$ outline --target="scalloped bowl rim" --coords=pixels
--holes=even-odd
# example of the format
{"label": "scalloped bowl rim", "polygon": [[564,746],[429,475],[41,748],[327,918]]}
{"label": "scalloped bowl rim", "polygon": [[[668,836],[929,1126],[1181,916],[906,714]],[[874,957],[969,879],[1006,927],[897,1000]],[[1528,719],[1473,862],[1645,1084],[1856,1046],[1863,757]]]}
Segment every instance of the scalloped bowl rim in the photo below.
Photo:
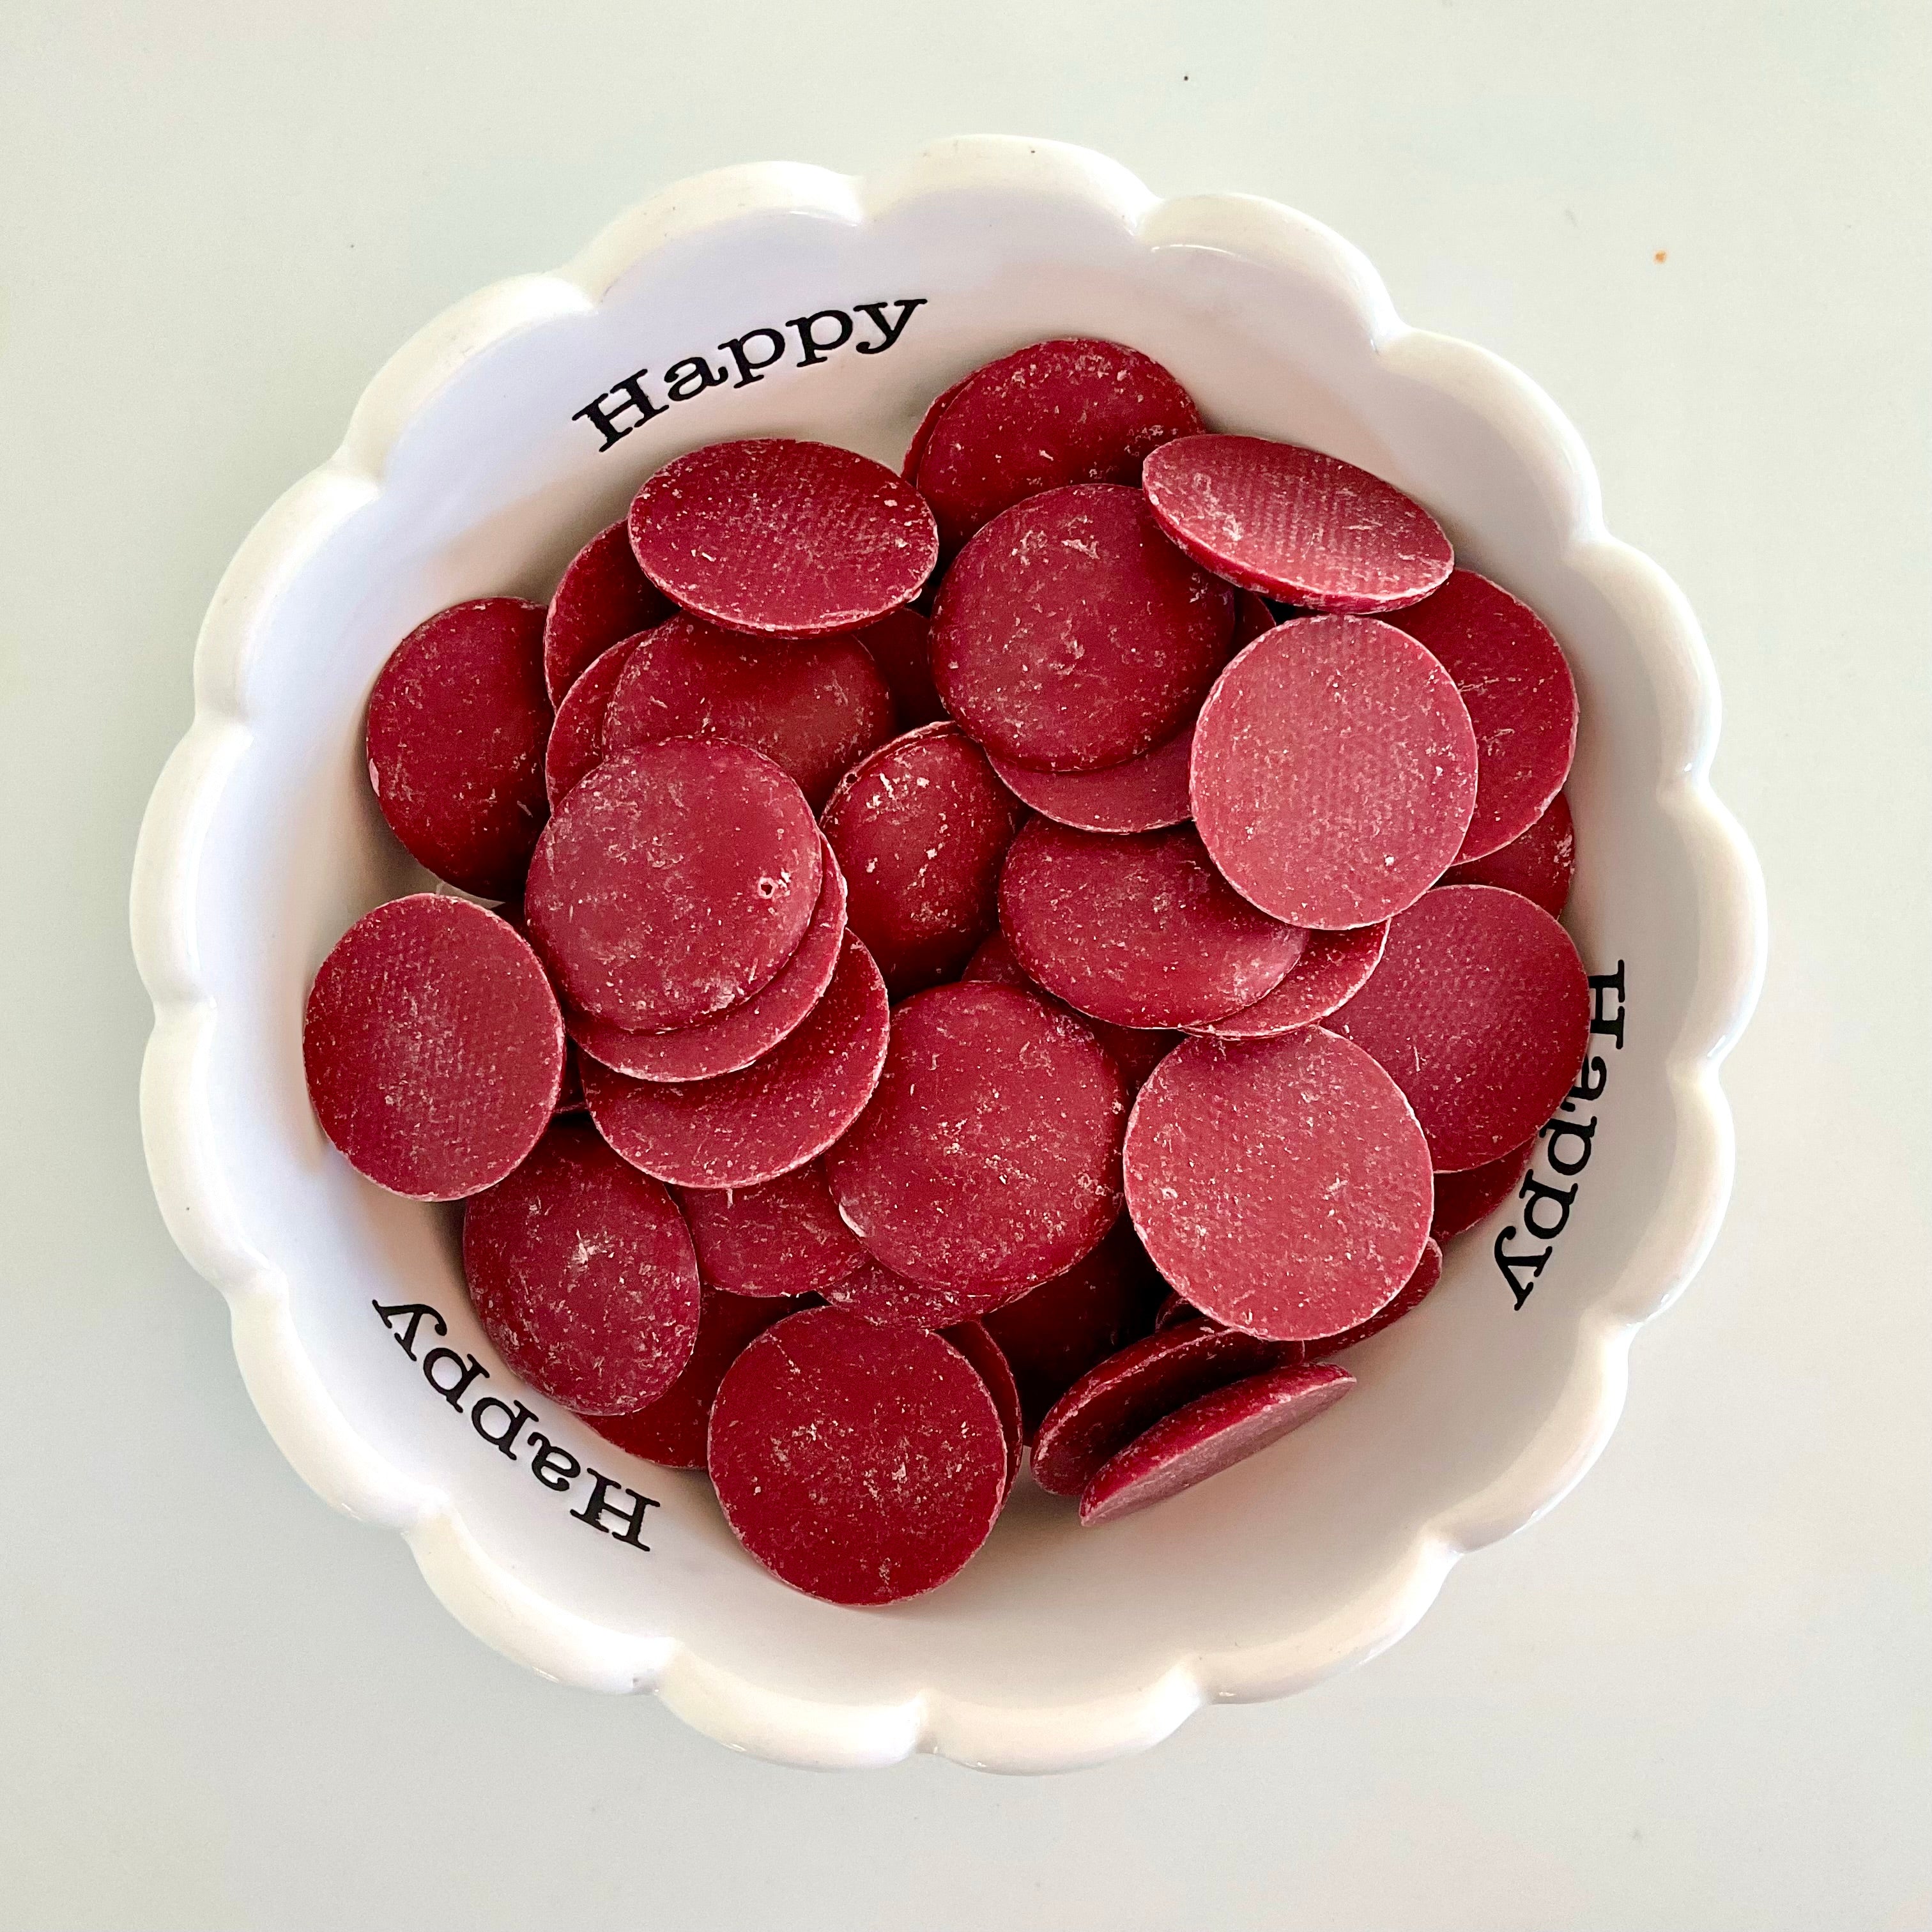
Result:
{"label": "scalloped bowl rim", "polygon": [[[433,1589],[482,1638],[556,1679],[606,1690],[652,1689],[686,1721],[728,1744],[782,1761],[825,1767],[882,1765],[924,1750],[976,1766],[1027,1772],[1088,1765],[1157,1742],[1204,1703],[1281,1696],[1379,1652],[1419,1621],[1460,1556],[1522,1527],[1560,1500],[1599,1454],[1622,1410],[1630,1337],[1688,1282],[1714,1240],[1732,1185],[1732,1128],[1717,1070],[1753,1009],[1763,976],[1766,922],[1762,881],[1751,848],[1708,782],[1720,716],[1715,674],[1695,617],[1665,574],[1606,530],[1594,470],[1576,434],[1540,389],[1482,350],[1406,327],[1370,262],[1339,236],[1273,202],[1230,194],[1162,202],[1116,163],[1077,148],[1002,136],[941,142],[869,180],[792,163],[730,167],[675,184],[617,219],[564,268],[488,287],[430,322],[384,365],[356,405],[340,448],[271,508],[244,543],[219,584],[196,646],[194,720],[162,773],[142,826],[130,899],[134,947],[156,1015],[141,1079],[144,1144],[164,1217],[186,1257],[230,1302],[233,1345],[250,1395],[277,1442],[309,1484],[339,1508],[400,1530]],[[1644,1278],[1614,1307],[1591,1311],[1563,1399],[1503,1483],[1426,1522],[1379,1588],[1286,1662],[1267,1645],[1186,1658],[1128,1695],[1070,1704],[995,1708],[930,1691],[874,1706],[815,1703],[719,1668],[677,1640],[626,1636],[557,1607],[489,1556],[447,1498],[392,1468],[346,1422],[296,1334],[284,1276],[250,1247],[202,1120],[200,1086],[214,1009],[200,970],[194,894],[202,843],[251,734],[242,717],[239,686],[254,626],[314,548],[381,488],[388,451],[412,418],[473,356],[543,320],[594,307],[625,271],[659,246],[761,210],[806,210],[854,224],[921,195],[992,181],[1096,202],[1144,244],[1207,236],[1216,247],[1264,260],[1289,248],[1346,296],[1372,349],[1448,383],[1480,380],[1542,452],[1544,494],[1564,506],[1566,563],[1641,583],[1670,640],[1676,733],[1688,751],[1658,798],[1693,856],[1703,969],[1667,1064],[1678,1130],[1695,1154],[1666,1227],[1651,1230]]]}

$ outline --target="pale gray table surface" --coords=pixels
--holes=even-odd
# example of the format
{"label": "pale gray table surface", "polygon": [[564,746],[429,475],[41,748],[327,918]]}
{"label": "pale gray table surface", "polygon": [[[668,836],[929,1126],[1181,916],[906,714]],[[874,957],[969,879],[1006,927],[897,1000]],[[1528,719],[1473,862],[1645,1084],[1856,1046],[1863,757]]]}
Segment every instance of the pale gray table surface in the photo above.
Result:
{"label": "pale gray table surface", "polygon": [[[0,1922],[9,1927],[950,1928],[1877,1928],[1928,1923],[1928,867],[1930,16],[1922,4],[1516,0],[981,0],[957,7],[345,0],[10,0],[0,10],[0,686],[6,942],[0,951],[5,1459],[0,1503]],[[1763,855],[1773,931],[1763,1006],[1727,1072],[1741,1127],[1736,1204],[1702,1278],[1637,1344],[1627,1417],[1597,1471],[1550,1519],[1460,1570],[1423,1627],[1382,1660],[1286,1705],[1210,1712],[1141,1760],[1055,1780],[1003,1781],[924,1760],[878,1775],[820,1777],[735,1759],[656,1706],[556,1690],[485,1651],[435,1605],[399,1540],[332,1514],[284,1466],[242,1393],[218,1299],[175,1254],[148,1198],[134,1105],[147,1011],[125,943],[126,881],[141,807],[189,711],[191,641],[219,571],[260,511],[330,449],[369,374],[424,319],[483,283],[557,262],[631,200],[708,165],[780,157],[862,170],[943,134],[1051,134],[1109,151],[1164,192],[1247,189],[1292,202],[1367,248],[1411,320],[1486,344],[1540,380],[1576,422],[1599,461],[1611,524],[1677,575],[1707,626],[1727,698],[1718,781]]]}

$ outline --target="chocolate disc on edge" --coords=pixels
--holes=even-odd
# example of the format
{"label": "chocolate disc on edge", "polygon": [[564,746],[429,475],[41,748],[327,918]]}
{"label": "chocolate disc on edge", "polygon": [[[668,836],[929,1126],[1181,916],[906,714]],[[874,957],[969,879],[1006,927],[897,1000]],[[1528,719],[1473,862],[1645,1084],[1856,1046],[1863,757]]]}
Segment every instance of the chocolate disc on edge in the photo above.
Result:
{"label": "chocolate disc on edge", "polygon": [[779,1320],[805,1306],[802,1298],[756,1299],[706,1287],[702,1294],[695,1347],[683,1370],[662,1395],[642,1409],[627,1414],[584,1418],[597,1433],[620,1448],[664,1467],[698,1468],[704,1467],[710,1410],[724,1374],[752,1340]]}
{"label": "chocolate disc on edge", "polygon": [[504,918],[466,901],[422,893],[380,905],[351,927],[322,962],[307,1000],[302,1053],[309,1094],[323,1132],[357,1172],[392,1192],[420,1200],[458,1199],[502,1180],[536,1146],[560,1097],[565,1042],[555,998],[534,951]]}
{"label": "chocolate disc on edge", "polygon": [[861,1265],[823,1291],[830,1304],[872,1320],[902,1324],[937,1330],[984,1315],[1026,1291],[1001,1286],[972,1288],[930,1287],[907,1280],[868,1255]]}
{"label": "chocolate disc on edge", "polygon": [[1126,1138],[1124,1156],[1126,1197],[1136,1228],[1162,1274],[1192,1304],[1228,1327],[1287,1342],[1334,1334],[1368,1318],[1392,1298],[1413,1272],[1427,1238],[1433,1198],[1429,1148],[1400,1088],[1365,1051],[1318,1028],[1274,1040],[1232,1044],[1191,1039],[1168,1055],[1139,1094]]}
{"label": "chocolate disc on edge", "polygon": [[1441,1246],[1432,1235],[1425,1245],[1414,1271],[1394,1298],[1370,1318],[1335,1336],[1312,1340],[1303,1346],[1303,1359],[1313,1361],[1340,1352],[1388,1327],[1420,1305],[1439,1283],[1444,1259]]}
{"label": "chocolate disc on edge", "polygon": [[548,812],[543,763],[553,715],[542,670],[543,608],[514,598],[491,597],[454,605],[418,625],[394,650],[376,679],[368,704],[366,744],[369,777],[383,816],[410,855],[440,878],[478,897],[500,899],[516,896]]}
{"label": "chocolate disc on edge", "polygon": [[787,639],[747,637],[680,614],[638,639],[605,714],[602,736],[607,752],[615,753],[670,737],[717,738],[744,744],[768,757],[798,784],[815,813],[822,808],[837,780],[855,761],[892,736],[892,698],[874,660],[857,637]]}
{"label": "chocolate disc on edge", "polygon": [[1478,747],[1478,790],[1474,813],[1457,858],[1472,861],[1495,852],[1523,833],[1543,814],[1567,777],[1574,752],[1578,719],[1577,696],[1570,668],[1554,634],[1530,608],[1486,578],[1460,568],[1430,596],[1389,619],[1427,648],[1453,677],[1470,715]]}
{"label": "chocolate disc on edge", "polygon": [[568,1120],[552,1124],[529,1157],[508,1178],[465,1204],[462,1255],[470,1299],[484,1331],[511,1370],[536,1390],[580,1413],[611,1414],[635,1411],[662,1396],[689,1361],[698,1332],[699,1276],[690,1234],[668,1190],[617,1158],[586,1121]]}
{"label": "chocolate disc on edge", "polygon": [[1039,342],[982,367],[946,393],[914,436],[920,448],[914,479],[934,512],[945,549],[955,550],[995,514],[1023,500],[1066,484],[1138,484],[1148,452],[1166,441],[1200,432],[1201,417],[1184,388],[1164,368],[1139,351],[1102,339],[1064,338]]}
{"label": "chocolate disc on edge", "polygon": [[1514,1196],[1534,1158],[1538,1139],[1533,1138],[1494,1161],[1456,1172],[1438,1173],[1435,1178],[1435,1208],[1431,1228],[1432,1238],[1438,1243],[1445,1242],[1480,1223],[1506,1200]]}
{"label": "chocolate disc on edge", "polygon": [[721,1190],[680,1188],[675,1191],[694,1239],[701,1278],[707,1286],[742,1296],[769,1298],[823,1293],[870,1258],[839,1218],[819,1163],[814,1161],[760,1185]]}
{"label": "chocolate disc on edge", "polygon": [[540,840],[530,866],[523,906],[532,940],[568,1003],[592,1018],[640,1032],[688,1026],[746,999],[769,983],[798,947],[818,901],[822,884],[822,846],[808,807],[794,782],[758,752],[729,742],[686,738],[668,740],[610,757],[572,789]]}
{"label": "chocolate disc on edge", "polygon": [[843,874],[821,834],[821,884],[818,902],[800,944],[772,979],[758,992],[721,1013],[680,1029],[653,1034],[634,1032],[596,1020],[571,1006],[565,1011],[566,1026],[584,1052],[604,1065],[638,1078],[662,1082],[709,1079],[749,1066],[802,1024],[830,986],[845,932],[847,902]]}
{"label": "chocolate disc on edge", "polygon": [[801,440],[763,438],[709,444],[674,459],[646,481],[634,500],[628,521],[632,549],[646,575],[682,608],[731,629],[777,636],[814,636],[860,628],[911,599],[937,562],[939,543],[932,514],[920,496],[884,466],[848,449]]}
{"label": "chocolate disc on edge", "polygon": [[608,648],[670,617],[676,607],[644,577],[632,550],[627,522],[620,519],[590,540],[567,566],[549,605],[544,626],[542,652],[546,686],[553,704],[559,705],[582,673]]}
{"label": "chocolate disc on edge", "polygon": [[928,1287],[1027,1288],[1072,1265],[1099,1243],[1119,1211],[1118,1152],[1128,1100],[1125,1082],[1112,1058],[1078,1021],[1039,998],[1004,987],[961,983],[921,993],[894,1010],[885,1068],[870,1106],[826,1160],[826,1174],[843,1219],[872,1253],[895,1272]]}
{"label": "chocolate disc on edge", "polygon": [[1385,922],[1335,932],[1311,932],[1301,956],[1276,988],[1253,1004],[1216,1021],[1199,1024],[1188,1030],[1223,1040],[1272,1038],[1314,1023],[1339,1008],[1365,984],[1379,963],[1387,943],[1388,925]]}
{"label": "chocolate disc on edge", "polygon": [[1006,1484],[1009,1491],[1018,1474],[1024,1444],[1021,1399],[1013,1372],[998,1343],[980,1319],[968,1319],[942,1330],[944,1337],[962,1353],[980,1374],[994,1402],[1006,1440],[1008,1455]]}
{"label": "chocolate disc on edge", "polygon": [[1573,941],[1552,916],[1526,898],[1495,887],[1457,885],[1434,890],[1393,921],[1384,960],[1364,989],[1325,1022],[1333,1033],[1354,1041],[1384,1066],[1409,1100],[1426,1136],[1434,1168],[1445,1174],[1485,1165],[1520,1146],[1555,1114],[1581,1067],[1590,1034],[1591,1002],[1587,977]]}
{"label": "chocolate disc on edge", "polygon": [[1280,920],[1322,930],[1375,924],[1411,904],[1439,877],[1460,848],[1475,800],[1478,752],[1467,711],[1447,671],[1407,634],[1372,617],[1322,616],[1294,620],[1267,633],[1242,652],[1218,680],[1196,721],[1190,783],[1196,826],[1216,865],[1240,894]]}
{"label": "chocolate disc on edge", "polygon": [[558,704],[544,755],[544,783],[550,807],[553,812],[570,790],[600,763],[604,753],[604,723],[611,699],[636,642],[633,638],[614,645],[580,671]]}
{"label": "chocolate disc on edge", "polygon": [[1136,1092],[1160,1061],[1184,1036],[1177,1030],[1119,1027],[1076,1010],[1046,992],[1022,970],[1004,934],[996,930],[977,948],[960,975],[962,980],[1014,987],[1046,1000],[1087,1027],[1111,1056],[1126,1081],[1130,1092]]}
{"label": "chocolate disc on edge", "polygon": [[1169,1288],[1160,1305],[1154,1322],[1153,1332],[1159,1333],[1185,1321],[1208,1320],[1176,1292]]}
{"label": "chocolate disc on edge", "polygon": [[794,1314],[755,1338],[728,1371],[712,1407],[706,1462],[726,1520],[746,1550],[788,1585],[827,1601],[855,1605],[879,1605],[921,1594],[956,1574],[989,1534],[1006,1492],[1007,1444],[994,1400],[978,1372],[951,1343],[926,1330],[876,1324],[834,1308]]}
{"label": "chocolate disc on edge", "polygon": [[1514,891],[1559,918],[1568,904],[1575,871],[1575,838],[1571,811],[1565,794],[1559,792],[1539,820],[1508,844],[1480,860],[1453,866],[1438,883],[1445,885],[1486,885]]}
{"label": "chocolate disc on edge", "polygon": [[888,1042],[888,1006],[884,983],[865,948],[848,934],[830,988],[805,1022],[767,1054],[746,1068],[710,1079],[682,1083],[636,1081],[587,1059],[582,1064],[586,1098],[593,1121],[616,1151],[634,1166],[666,1181],[692,1188],[748,1187],[775,1178],[821,1155],[857,1118],[878,1083]]}
{"label": "chocolate disc on edge", "polygon": [[1083,772],[1119,764],[1155,749],[1188,724],[1231,652],[1234,612],[1233,591],[1183,556],[1160,532],[1138,491],[1110,484],[1076,485],[1025,500],[987,524],[963,550],[944,578],[936,601],[930,638],[933,676],[949,712],[994,756],[1051,772]]}
{"label": "chocolate disc on edge", "polygon": [[1034,1443],[1034,1478],[1049,1492],[1078,1497],[1105,1463],[1164,1416],[1218,1388],[1282,1364],[1286,1357],[1282,1346],[1204,1322],[1177,1324],[1138,1340],[1095,1366],[1071,1386],[1042,1420]]}
{"label": "chocolate disc on edge", "polygon": [[1444,583],[1453,566],[1453,548],[1438,524],[1422,506],[1372,473],[1312,448],[1250,436],[1204,434],[1167,443],[1149,458],[1142,478],[1151,511],[1172,541],[1199,562],[1243,588],[1323,612],[1376,613],[1414,603]]}
{"label": "chocolate disc on edge", "polygon": [[932,677],[928,617],[918,608],[907,605],[851,634],[868,652],[890,692],[897,730],[902,733],[944,719],[946,712]]}
{"label": "chocolate disc on edge", "polygon": [[1118,1520],[1184,1491],[1264,1448],[1330,1408],[1354,1385],[1354,1376],[1338,1366],[1289,1365],[1262,1372],[1211,1393],[1158,1421],[1098,1471],[1081,1496],[1080,1520],[1086,1526]]}
{"label": "chocolate disc on edge", "polygon": [[999,886],[1000,926],[1027,975],[1081,1012],[1118,1025],[1150,1028],[1196,1025],[1246,1008],[1276,986],[1300,956],[1308,935],[1247,904],[1220,876],[1191,826],[1125,836],[1084,832],[1037,818],[1023,829],[1006,858]]}
{"label": "chocolate disc on edge", "polygon": [[822,827],[847,878],[850,927],[872,951],[896,1000],[955,976],[996,924],[999,870],[1023,814],[996,779],[984,754],[955,725],[940,723],[908,733],[880,748],[845,776],[825,808]]}
{"label": "chocolate disc on edge", "polygon": [[1001,1349],[1018,1384],[1022,1402],[1023,1436],[1029,1442],[1045,1414],[1072,1384],[1096,1364],[1151,1330],[1154,1312],[1166,1288],[1124,1217],[1094,1250],[1077,1264],[982,1318],[983,1324]]}
{"label": "chocolate disc on edge", "polygon": [[946,388],[928,405],[914,430],[900,467],[902,481],[915,484],[918,466],[941,413],[964,385],[967,377]]}
{"label": "chocolate disc on edge", "polygon": [[1193,734],[1191,723],[1154,750],[1120,765],[1097,772],[1061,774],[1036,771],[994,758],[991,761],[994,772],[1022,803],[1058,824],[1090,832],[1123,834],[1150,831],[1181,824],[1192,815],[1189,787]]}

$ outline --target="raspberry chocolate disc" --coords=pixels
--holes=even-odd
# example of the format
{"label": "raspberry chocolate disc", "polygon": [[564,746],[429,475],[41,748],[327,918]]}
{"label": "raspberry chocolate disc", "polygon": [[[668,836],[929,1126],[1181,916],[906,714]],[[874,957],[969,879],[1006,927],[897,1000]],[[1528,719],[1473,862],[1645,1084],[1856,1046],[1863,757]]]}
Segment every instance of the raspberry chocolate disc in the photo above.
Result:
{"label": "raspberry chocolate disc", "polygon": [[991,760],[996,775],[1024,805],[1058,824],[1090,832],[1124,834],[1154,830],[1183,823],[1192,815],[1189,784],[1193,734],[1191,724],[1154,749],[1122,764],[1094,772],[1060,774],[1037,771],[996,758]]}
{"label": "raspberry chocolate disc", "polygon": [[643,575],[632,550],[626,521],[620,520],[592,537],[567,567],[549,605],[543,627],[543,667],[551,702],[559,705],[582,673],[607,650],[670,616],[675,606]]}
{"label": "raspberry chocolate disc", "polygon": [[1561,916],[1568,902],[1574,876],[1576,857],[1574,821],[1566,795],[1560,790],[1540,819],[1510,842],[1482,859],[1454,866],[1444,876],[1441,884],[1489,885],[1515,892],[1529,898],[1555,916]]}
{"label": "raspberry chocolate disc", "polygon": [[727,1190],[678,1189],[676,1194],[692,1234],[701,1277],[707,1286],[746,1297],[774,1298],[823,1293],[869,1258],[863,1248],[840,1220],[819,1164],[815,1161],[760,1185]]}
{"label": "raspberry chocolate disc", "polygon": [[868,1256],[860,1266],[824,1291],[824,1298],[832,1304],[873,1320],[938,1330],[982,1316],[1027,1291],[1000,1286],[976,1289],[929,1287],[905,1279]]}
{"label": "raspberry chocolate disc", "polygon": [[1245,1040],[1274,1037],[1314,1023],[1341,1006],[1365,984],[1379,963],[1386,945],[1388,928],[1387,922],[1338,932],[1310,933],[1301,956],[1276,988],[1253,1004],[1219,1020],[1195,1024],[1189,1030],[1220,1040]]}
{"label": "raspberry chocolate disc", "polygon": [[544,755],[544,782],[550,806],[554,811],[569,790],[601,762],[605,748],[604,727],[610,700],[636,641],[627,640],[611,646],[582,670],[558,704]]}
{"label": "raspberry chocolate disc", "polygon": [[851,635],[868,651],[891,694],[897,730],[903,732],[944,719],[946,713],[932,680],[929,646],[929,618],[918,608],[906,605]]}
{"label": "raspberry chocolate disc", "polygon": [[1481,1166],[1447,1173],[1438,1172],[1435,1178],[1436,1204],[1430,1232],[1436,1242],[1445,1242],[1478,1224],[1516,1192],[1533,1160],[1539,1141],[1534,1138],[1520,1147]]}

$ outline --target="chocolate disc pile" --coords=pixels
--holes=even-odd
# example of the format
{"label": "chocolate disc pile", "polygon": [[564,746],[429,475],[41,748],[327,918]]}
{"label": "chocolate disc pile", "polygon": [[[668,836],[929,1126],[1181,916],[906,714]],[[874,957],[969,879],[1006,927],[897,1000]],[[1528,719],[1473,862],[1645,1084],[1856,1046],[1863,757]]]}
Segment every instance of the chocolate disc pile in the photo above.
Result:
{"label": "chocolate disc pile", "polygon": [[344,935],[316,976],[303,1037],[310,1094],[326,1135],[370,1181],[417,1199],[465,1201],[463,1260],[477,1318],[514,1373],[638,1456],[706,1471],[744,1547],[789,1585],[836,1603],[880,1605],[944,1582],[985,1541],[1022,1466],[1095,1524],[1178,1494],[1318,1415],[1354,1384],[1334,1358],[1420,1305],[1440,1276],[1444,1242],[1510,1197],[1582,1060],[1590,1019],[1585,971],[1561,924],[1575,857],[1564,783],[1577,730],[1576,691],[1556,640],[1527,605],[1454,560],[1429,512],[1382,480],[1320,451],[1208,430],[1178,380],[1130,347],[1069,339],[1036,344],[966,375],[927,411],[901,474],[833,446],[773,437],[709,446],[667,463],[568,567],[548,607],[487,596],[435,614],[398,645],[370,697],[368,770],[385,819],[411,855],[452,887],[380,906]]}

